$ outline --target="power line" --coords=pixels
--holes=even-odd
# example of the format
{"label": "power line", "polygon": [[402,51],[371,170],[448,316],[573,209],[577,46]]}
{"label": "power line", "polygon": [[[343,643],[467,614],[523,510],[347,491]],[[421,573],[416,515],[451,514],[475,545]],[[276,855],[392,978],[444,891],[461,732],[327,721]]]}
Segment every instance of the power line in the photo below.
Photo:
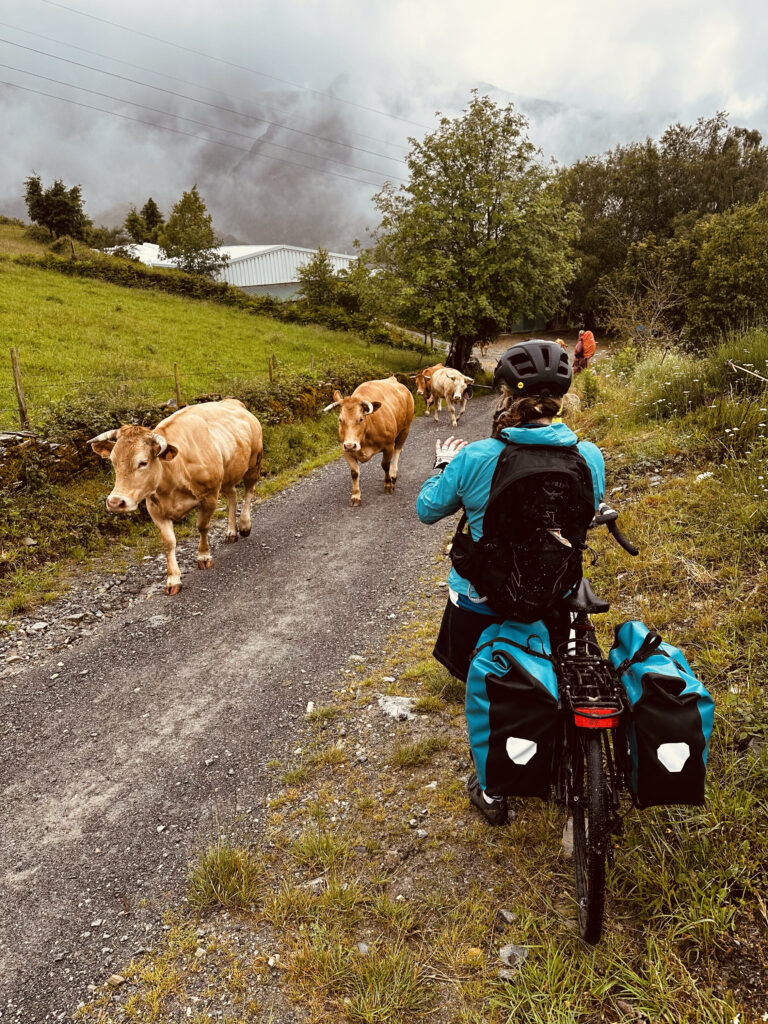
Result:
{"label": "power line", "polygon": [[[62,40],[0,21],[1,27],[63,46],[73,50],[119,64],[172,81],[198,89],[212,92],[230,99],[236,99],[247,101],[244,96],[236,94],[171,75],[164,71],[159,71],[132,63],[121,58],[91,50],[66,41]],[[350,127],[352,134],[371,142],[388,146],[402,148],[403,143],[395,143],[390,141],[369,136]]]}
{"label": "power line", "polygon": [[227,107],[143,82],[132,78],[75,61],[65,57],[49,53],[0,37],[0,41],[8,45],[100,74],[179,98],[253,121],[279,128],[356,151],[388,160],[393,162],[402,163],[402,161],[390,156],[358,147],[304,130],[239,111],[234,108]]}
{"label": "power line", "polygon": [[383,177],[392,177],[399,181],[407,180],[394,176],[388,176],[383,172],[338,160],[319,154],[312,153],[254,137],[248,134],[191,118],[173,112],[150,106],[56,79],[23,69],[0,63],[0,67],[37,78],[50,83],[60,85],[106,99],[132,106],[168,117],[186,121],[197,126],[237,136],[259,144],[283,149],[312,159],[314,158],[369,173],[379,174]]}
{"label": "power line", "polygon": [[380,183],[376,183],[335,172],[318,168],[262,153],[254,154],[251,150],[228,143],[211,139],[197,134],[147,121],[116,112],[38,90],[15,83],[0,81],[0,85],[6,86],[87,109],[92,110],[135,123],[145,125],[152,128],[200,140],[211,145],[232,149],[244,153],[256,158],[262,158],[308,170],[313,172],[337,177],[360,184],[368,185],[375,188],[381,188]]}
{"label": "power line", "polygon": [[57,2],[53,0],[39,0],[43,3],[111,26],[154,41],[170,46],[188,53],[284,84],[296,89],[308,91],[325,99],[341,103],[420,128],[428,129],[428,126],[397,115],[352,101],[332,96],[327,93],[245,66],[212,55],[97,16]]}

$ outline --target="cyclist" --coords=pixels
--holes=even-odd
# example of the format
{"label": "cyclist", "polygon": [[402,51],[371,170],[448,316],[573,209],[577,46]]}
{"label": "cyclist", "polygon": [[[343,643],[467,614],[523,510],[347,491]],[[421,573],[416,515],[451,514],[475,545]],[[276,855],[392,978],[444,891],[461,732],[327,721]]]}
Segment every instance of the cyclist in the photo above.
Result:
{"label": "cyclist", "polygon": [[[579,441],[571,429],[563,422],[553,423],[573,377],[567,355],[555,341],[529,340],[513,346],[498,361],[493,382],[503,393],[493,415],[491,437],[472,443],[451,437],[444,443],[437,441],[433,475],[424,482],[417,500],[417,514],[422,522],[432,524],[464,508],[471,538],[477,542],[482,536],[483,520],[498,459],[506,445],[576,447],[586,462],[592,478],[595,509],[604,495],[604,459],[599,449],[592,443]],[[452,567],[448,582],[449,595],[433,654],[455,677],[466,682],[471,657],[481,634],[491,624],[505,619]],[[491,824],[504,824],[507,819],[506,798],[489,798],[481,789],[474,773],[466,784],[471,801]],[[554,645],[567,639],[568,621],[565,612],[554,612],[545,619]]]}

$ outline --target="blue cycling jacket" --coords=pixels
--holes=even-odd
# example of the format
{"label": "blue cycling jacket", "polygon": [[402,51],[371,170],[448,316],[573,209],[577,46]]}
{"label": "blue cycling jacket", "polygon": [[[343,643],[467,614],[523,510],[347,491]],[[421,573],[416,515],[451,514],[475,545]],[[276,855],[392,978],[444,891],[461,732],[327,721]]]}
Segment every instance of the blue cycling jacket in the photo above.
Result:
{"label": "blue cycling jacket", "polygon": [[[437,473],[424,482],[417,499],[417,515],[423,523],[432,524],[464,507],[471,536],[476,541],[482,537],[482,523],[498,458],[505,446],[505,442],[491,437],[469,444],[459,451],[442,473]],[[603,498],[605,489],[605,469],[603,456],[598,447],[590,442],[580,442],[574,432],[564,423],[555,423],[548,426],[534,424],[503,429],[502,436],[509,442],[529,445],[538,444],[560,447],[576,446],[590,469],[593,481],[595,509]],[[478,600],[469,583],[452,567],[449,577],[449,588],[465,599],[459,602],[462,606],[467,607],[467,598],[473,603]]]}

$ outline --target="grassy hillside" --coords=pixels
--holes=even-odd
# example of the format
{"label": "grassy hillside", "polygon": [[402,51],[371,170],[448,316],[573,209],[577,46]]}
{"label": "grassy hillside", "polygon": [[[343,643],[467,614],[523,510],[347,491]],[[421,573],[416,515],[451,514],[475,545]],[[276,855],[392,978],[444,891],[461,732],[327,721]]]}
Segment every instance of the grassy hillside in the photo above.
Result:
{"label": "grassy hillside", "polygon": [[[223,1003],[233,1021],[285,1019],[292,1003],[318,1023],[595,1024],[756,1024],[768,1015],[768,727],[768,506],[766,502],[768,394],[762,381],[724,367],[725,357],[764,372],[768,335],[754,332],[702,357],[619,354],[581,377],[577,385],[586,406],[577,424],[582,436],[598,441],[606,453],[610,499],[622,509],[622,528],[642,549],[632,560],[601,534],[592,541],[600,559],[588,572],[596,591],[613,603],[599,630],[607,647],[615,623],[638,617],[680,646],[717,699],[705,808],[628,809],[610,877],[605,937],[597,948],[585,947],[576,936],[571,863],[561,853],[562,811],[538,801],[513,801],[515,818],[507,828],[489,829],[468,806],[463,780],[469,772],[461,686],[428,656],[442,610],[447,566],[442,560],[427,569],[392,647],[346,669],[332,703],[310,711],[294,759],[273,768],[267,817],[251,832],[244,817],[219,826],[241,843],[221,838],[191,864],[186,906],[169,912],[165,942],[120,970],[127,984],[82,1009],[84,1022],[170,1021],[193,1003],[198,1021],[212,1021]],[[414,697],[417,720],[392,726],[377,711],[375,693],[384,691]],[[516,965],[500,977],[499,948],[512,943]]]}
{"label": "grassy hillside", "polygon": [[[328,377],[346,381],[349,390],[360,380],[415,368],[420,356],[412,350],[369,344],[356,334],[282,322],[212,301],[126,287],[17,264],[8,256],[45,251],[20,225],[0,222],[0,308],[3,316],[5,352],[0,352],[0,430],[19,427],[8,348],[18,350],[31,427],[51,430],[72,455],[74,479],[51,478],[31,450],[0,479],[0,620],[59,594],[75,565],[114,548],[116,540],[141,545],[143,538],[156,537],[153,526],[137,516],[116,522],[103,511],[103,494],[110,472],[90,455],[83,441],[91,434],[132,419],[153,424],[169,412],[160,405],[175,397],[174,362],[179,364],[182,402],[210,393],[238,395],[258,413],[265,428],[264,478],[258,496],[339,452],[335,417],[312,418],[311,413],[329,397]],[[270,356],[275,375],[274,388],[268,382]]]}
{"label": "grassy hillside", "polygon": [[[267,376],[269,356],[275,356],[280,366],[308,371],[313,360],[318,364],[351,357],[374,359],[385,373],[418,365],[417,353],[368,344],[356,335],[310,326],[292,325],[209,302],[131,289],[0,261],[0,308],[3,312],[5,346],[18,349],[30,418],[33,424],[45,418],[48,405],[77,392],[117,385],[131,389],[144,399],[165,400],[174,395],[173,363],[178,361],[184,400],[207,391],[226,390],[227,380]],[[0,359],[0,428],[18,425],[9,356],[6,350]]]}

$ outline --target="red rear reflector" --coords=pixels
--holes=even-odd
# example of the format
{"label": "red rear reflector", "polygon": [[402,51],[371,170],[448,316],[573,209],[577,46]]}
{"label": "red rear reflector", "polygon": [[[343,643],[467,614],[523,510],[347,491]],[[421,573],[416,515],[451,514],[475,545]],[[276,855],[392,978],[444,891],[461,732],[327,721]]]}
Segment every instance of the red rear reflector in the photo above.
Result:
{"label": "red rear reflector", "polygon": [[574,720],[577,727],[596,729],[617,728],[619,723],[619,716],[614,709],[596,708],[576,708],[574,711]]}

